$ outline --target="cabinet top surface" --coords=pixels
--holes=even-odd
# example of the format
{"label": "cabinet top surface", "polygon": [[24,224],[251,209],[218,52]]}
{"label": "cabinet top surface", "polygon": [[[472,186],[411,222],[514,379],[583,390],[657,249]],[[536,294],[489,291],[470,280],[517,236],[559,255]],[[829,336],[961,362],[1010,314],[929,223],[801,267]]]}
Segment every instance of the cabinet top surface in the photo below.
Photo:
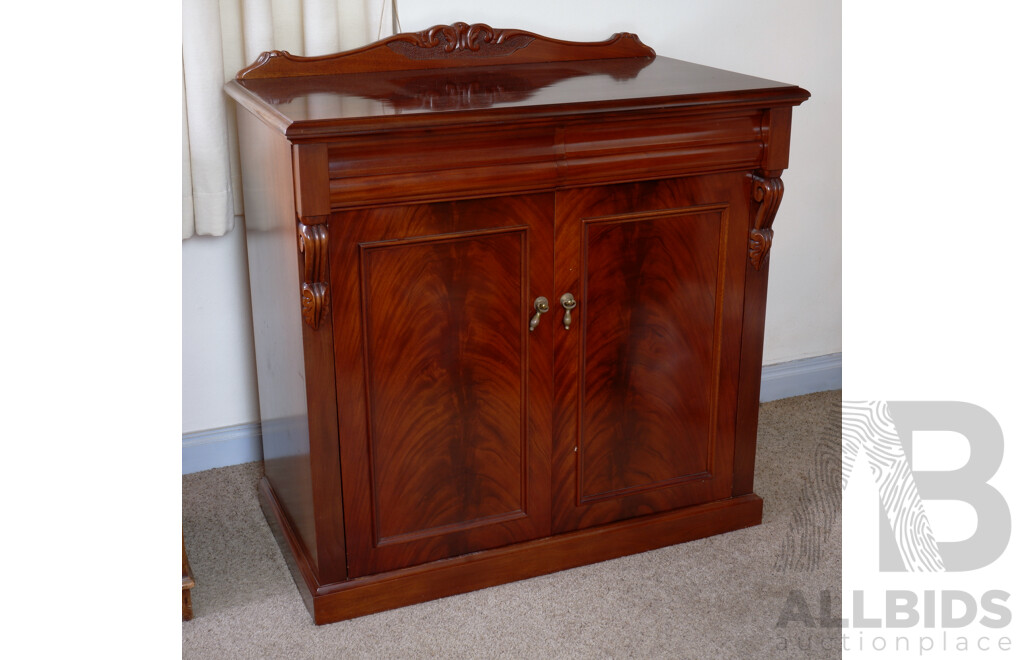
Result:
{"label": "cabinet top surface", "polygon": [[[419,126],[535,119],[601,112],[679,108],[702,109],[732,106],[760,106],[797,105],[810,95],[796,86],[659,56],[632,35],[615,35],[606,42],[587,44],[559,42],[519,31],[495,31],[488,27],[457,25],[432,28],[452,30],[459,26],[490,29],[492,33],[515,33],[504,41],[508,44],[528,34],[534,51],[553,43],[564,52],[575,48],[563,61],[530,61],[530,48],[522,48],[520,53],[486,54],[487,42],[465,50],[473,58],[443,53],[444,35],[437,39],[442,57],[433,59],[426,55],[410,69],[394,54],[404,38],[417,36],[422,44],[425,35],[399,35],[356,51],[317,58],[301,58],[278,52],[267,53],[226,85],[226,91],[242,105],[292,136]],[[625,43],[627,47],[609,51],[608,45]]]}

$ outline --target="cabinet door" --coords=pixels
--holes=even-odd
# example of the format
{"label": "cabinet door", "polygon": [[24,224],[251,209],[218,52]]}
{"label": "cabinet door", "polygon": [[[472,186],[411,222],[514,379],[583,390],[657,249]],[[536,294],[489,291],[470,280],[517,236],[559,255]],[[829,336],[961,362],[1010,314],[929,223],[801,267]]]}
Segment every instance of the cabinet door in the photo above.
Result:
{"label": "cabinet door", "polygon": [[528,331],[536,297],[550,294],[553,258],[553,194],[382,208],[332,214],[329,223],[330,256],[346,541],[350,578],[545,536],[550,533],[551,325]]}
{"label": "cabinet door", "polygon": [[725,174],[558,192],[556,204],[556,298],[567,291],[578,300],[568,331],[559,326],[555,333],[555,436],[553,448],[553,524],[555,531],[565,531],[729,497],[731,489],[746,250],[749,183],[743,174]]}

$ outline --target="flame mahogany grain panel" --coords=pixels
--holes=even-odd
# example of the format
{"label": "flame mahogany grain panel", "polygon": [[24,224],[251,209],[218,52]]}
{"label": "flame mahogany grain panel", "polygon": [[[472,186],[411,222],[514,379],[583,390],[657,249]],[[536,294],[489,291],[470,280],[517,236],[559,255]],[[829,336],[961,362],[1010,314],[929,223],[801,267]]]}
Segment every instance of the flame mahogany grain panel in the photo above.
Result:
{"label": "flame mahogany grain panel", "polygon": [[461,234],[361,245],[362,314],[364,329],[375,524],[378,545],[525,516],[525,467],[529,453],[526,441],[527,339],[519,320],[528,301],[526,228]]}
{"label": "flame mahogany grain panel", "polygon": [[564,531],[728,497],[731,492],[737,382],[742,325],[748,203],[746,177],[740,173],[564,191],[557,198],[556,290],[581,291],[576,332],[556,333],[556,413],[554,449],[554,529]]}
{"label": "flame mahogany grain panel", "polygon": [[[619,34],[604,42],[575,43],[479,24],[460,23],[392,37],[353,51],[314,58],[267,52],[224,87],[237,104],[266,474],[260,485],[261,502],[315,623],[327,623],[759,524],[763,507],[753,482],[765,308],[774,222],[782,197],[782,172],[788,165],[792,109],[810,96],[799,87],[656,56],[633,35]],[[566,330],[560,298],[568,292],[577,299]],[[550,308],[529,331],[537,297],[546,296]]]}
{"label": "flame mahogany grain panel", "polygon": [[708,475],[712,450],[710,415],[713,397],[708,386],[713,380],[717,349],[715,331],[720,311],[719,282],[720,246],[725,238],[722,208],[698,212],[672,209],[666,213],[640,213],[589,219],[584,222],[584,313],[580,315],[583,350],[578,498],[585,502],[614,498]]}
{"label": "flame mahogany grain panel", "polygon": [[336,354],[339,410],[350,411],[341,417],[340,435],[350,575],[366,575],[549,534],[550,484],[551,366],[550,327],[529,334],[527,324],[534,298],[550,287],[553,241],[550,220],[553,210],[553,194],[371,209],[334,214],[331,218],[332,289],[347,322],[335,325]]}

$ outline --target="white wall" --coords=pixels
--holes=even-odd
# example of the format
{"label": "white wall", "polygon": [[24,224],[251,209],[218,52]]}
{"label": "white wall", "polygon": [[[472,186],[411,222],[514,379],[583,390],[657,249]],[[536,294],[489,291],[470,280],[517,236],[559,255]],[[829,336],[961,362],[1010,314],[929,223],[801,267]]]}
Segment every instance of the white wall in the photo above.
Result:
{"label": "white wall", "polygon": [[244,225],[236,222],[236,227],[224,237],[193,237],[182,242],[182,432],[187,433],[236,425],[256,421],[259,417],[246,252],[244,238]]}
{"label": "white wall", "polygon": [[[637,0],[630,3],[608,0],[504,0],[403,0],[398,3],[403,31],[416,31],[437,24],[459,21],[487,23],[496,28],[522,28],[549,36],[574,40],[602,40],[619,31],[633,32],[662,55],[800,85],[811,92],[813,98],[794,110],[791,166],[784,176],[786,192],[774,226],[776,233],[772,251],[764,362],[770,364],[841,352],[840,97],[840,2],[836,0]],[[182,242],[183,292],[183,433],[249,423],[258,419],[243,228],[239,226],[222,238],[193,238]]]}

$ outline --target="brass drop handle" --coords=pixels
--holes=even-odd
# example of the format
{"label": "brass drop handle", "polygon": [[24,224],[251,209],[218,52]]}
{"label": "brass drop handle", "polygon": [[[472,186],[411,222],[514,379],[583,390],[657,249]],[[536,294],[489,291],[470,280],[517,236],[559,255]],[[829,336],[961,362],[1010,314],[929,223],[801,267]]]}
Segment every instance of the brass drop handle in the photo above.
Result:
{"label": "brass drop handle", "polygon": [[566,330],[570,329],[571,319],[571,311],[577,306],[577,302],[571,293],[565,293],[560,297],[560,302],[565,311],[563,319],[563,325]]}
{"label": "brass drop handle", "polygon": [[538,325],[542,314],[548,312],[550,308],[548,298],[541,296],[535,299],[534,304],[535,313],[529,323],[529,331],[533,332]]}

